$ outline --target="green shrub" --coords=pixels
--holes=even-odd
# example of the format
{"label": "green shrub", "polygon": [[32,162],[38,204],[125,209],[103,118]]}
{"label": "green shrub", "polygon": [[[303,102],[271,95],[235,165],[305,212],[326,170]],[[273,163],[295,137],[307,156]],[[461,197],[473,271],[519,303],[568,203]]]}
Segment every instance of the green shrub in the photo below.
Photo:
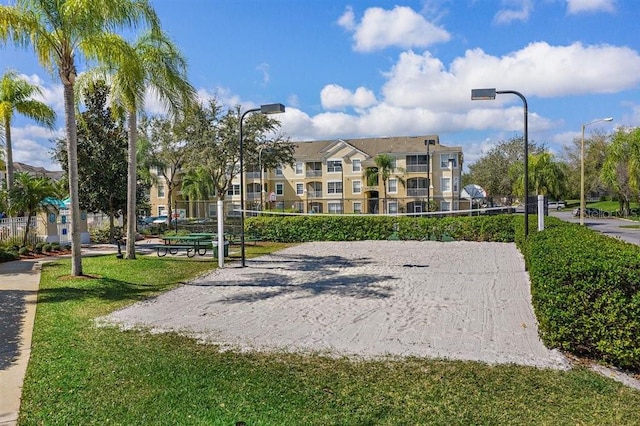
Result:
{"label": "green shrub", "polygon": [[17,260],[19,257],[15,251],[10,250],[6,250],[2,248],[0,248],[0,262],[3,262]]}
{"label": "green shrub", "polygon": [[[109,244],[113,242],[109,238],[109,228],[108,224],[100,228],[95,228],[90,231],[90,238],[93,243],[102,244]],[[114,237],[119,239],[123,238],[123,227],[114,227]]]}
{"label": "green shrub", "polygon": [[24,246],[19,248],[18,253],[20,256],[24,256],[30,254],[30,250],[29,247],[26,247]]}
{"label": "green shrub", "polygon": [[52,251],[52,247],[51,243],[44,243],[42,247],[42,252],[44,253],[48,253]]}
{"label": "green shrub", "polygon": [[38,242],[34,247],[34,251],[36,254],[40,254],[44,251],[42,249],[45,243],[43,242]]}
{"label": "green shrub", "polygon": [[640,369],[640,273],[640,247],[611,238],[579,225],[557,221],[548,221],[549,225],[544,232],[532,232],[525,244],[525,257],[531,281],[533,304],[539,324],[541,338],[547,346],[606,361],[623,368]]}

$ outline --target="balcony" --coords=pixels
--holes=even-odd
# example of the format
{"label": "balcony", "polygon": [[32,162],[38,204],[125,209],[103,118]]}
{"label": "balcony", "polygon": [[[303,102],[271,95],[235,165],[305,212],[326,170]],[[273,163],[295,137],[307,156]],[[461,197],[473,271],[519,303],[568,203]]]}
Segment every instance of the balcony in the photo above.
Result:
{"label": "balcony", "polygon": [[423,189],[419,188],[419,189],[414,188],[410,188],[408,189],[407,190],[407,196],[414,197],[426,197],[428,193],[427,188]]}
{"label": "balcony", "polygon": [[313,177],[318,177],[322,176],[322,170],[307,170],[306,173],[306,177],[312,178]]}
{"label": "balcony", "polygon": [[260,172],[258,171],[253,171],[251,172],[247,172],[246,174],[246,178],[249,179],[259,179],[260,177]]}
{"label": "balcony", "polygon": [[322,198],[323,194],[322,191],[307,190],[307,197],[310,198]]}
{"label": "balcony", "polygon": [[421,164],[415,165],[408,165],[405,170],[409,173],[426,173],[428,168],[427,164]]}

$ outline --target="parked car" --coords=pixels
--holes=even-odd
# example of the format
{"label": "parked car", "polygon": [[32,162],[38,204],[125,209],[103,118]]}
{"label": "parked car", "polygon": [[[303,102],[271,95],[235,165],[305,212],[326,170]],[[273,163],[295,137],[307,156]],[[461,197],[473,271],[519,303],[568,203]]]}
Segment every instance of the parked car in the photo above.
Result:
{"label": "parked car", "polygon": [[548,209],[553,209],[560,210],[566,207],[566,205],[564,201],[560,200],[556,201],[549,201],[548,204]]}

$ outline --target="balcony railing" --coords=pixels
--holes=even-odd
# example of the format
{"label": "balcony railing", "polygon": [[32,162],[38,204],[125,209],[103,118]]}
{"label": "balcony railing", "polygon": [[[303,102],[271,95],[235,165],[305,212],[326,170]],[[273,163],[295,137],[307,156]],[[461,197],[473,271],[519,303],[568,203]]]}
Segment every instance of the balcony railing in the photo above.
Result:
{"label": "balcony railing", "polygon": [[307,197],[310,198],[321,198],[323,194],[322,191],[318,191],[308,190],[307,193]]}
{"label": "balcony railing", "polygon": [[428,191],[427,191],[426,187],[425,189],[420,189],[410,188],[408,189],[407,190],[407,195],[410,196],[414,197],[427,196]]}
{"label": "balcony railing", "polygon": [[306,173],[306,177],[318,177],[322,176],[322,170],[307,170]]}
{"label": "balcony railing", "polygon": [[405,170],[409,173],[415,173],[419,172],[422,173],[426,173],[427,171],[427,165],[425,164],[422,164],[418,165],[408,165]]}
{"label": "balcony railing", "polygon": [[259,179],[260,177],[260,172],[258,171],[254,171],[256,172],[247,172],[246,174],[246,178],[251,179]]}

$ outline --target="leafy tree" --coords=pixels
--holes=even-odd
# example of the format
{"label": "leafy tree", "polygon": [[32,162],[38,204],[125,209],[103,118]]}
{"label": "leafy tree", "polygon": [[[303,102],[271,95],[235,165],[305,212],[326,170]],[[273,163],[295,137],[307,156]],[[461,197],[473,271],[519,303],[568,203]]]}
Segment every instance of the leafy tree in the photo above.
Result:
{"label": "leafy tree", "polygon": [[145,143],[149,145],[149,164],[158,169],[158,177],[162,177],[167,186],[168,214],[168,223],[172,215],[173,199],[174,193],[180,182],[180,176],[182,175],[184,166],[189,158],[189,146],[185,143],[184,136],[184,121],[168,119],[168,118],[157,116],[149,118],[144,117],[141,122],[142,135],[140,139],[145,139]]}
{"label": "leafy tree", "polygon": [[640,128],[624,129],[626,128],[618,128],[613,136],[611,144],[607,150],[605,162],[604,162],[601,175],[604,182],[610,186],[617,194],[620,205],[620,209],[625,215],[629,215],[630,201],[635,198],[638,201],[640,188]]}
{"label": "leafy tree", "polygon": [[[387,183],[393,172],[397,169],[400,173],[404,173],[404,170],[395,166],[395,158],[389,154],[384,153],[377,155],[374,159],[376,167],[367,167],[364,172],[365,178],[368,186],[377,186],[382,181],[384,195],[383,199],[385,214],[387,209],[386,203],[388,191]],[[403,186],[406,185],[405,179],[401,176],[395,176]]]}
{"label": "leafy tree", "polygon": [[54,191],[49,178],[38,177],[34,177],[25,172],[19,172],[15,174],[14,185],[9,192],[10,208],[11,215],[25,216],[27,218],[24,235],[23,246],[27,245],[29,229],[31,218],[40,210],[45,208],[44,202],[46,198],[54,196]]}
{"label": "leafy tree", "polygon": [[[240,107],[224,111],[214,98],[207,103],[197,105],[192,108],[185,119],[185,139],[192,148],[189,167],[195,167],[202,166],[211,178],[213,188],[219,200],[224,200],[227,192],[231,187],[233,179],[238,176],[240,155],[238,139]],[[274,168],[285,165],[291,165],[295,162],[293,155],[295,147],[287,139],[276,133],[280,127],[280,122],[271,116],[260,114],[253,114],[246,117],[243,123],[243,142],[245,165],[258,165],[258,146],[269,144],[268,152],[263,152],[263,167],[268,168]]]}
{"label": "leafy tree", "polygon": [[[605,161],[606,153],[611,137],[608,133],[603,132],[596,129],[584,141],[584,180],[586,193],[601,193],[607,190],[607,184],[602,180],[601,172]],[[567,188],[568,196],[575,198],[579,198],[581,190],[581,161],[582,151],[581,147],[582,141],[581,137],[576,137],[570,145],[564,147],[563,156],[566,162],[567,180]]]}
{"label": "leafy tree", "polygon": [[[512,202],[517,180],[522,177],[522,171],[520,171],[520,175],[509,172],[514,164],[523,164],[524,160],[524,141],[523,137],[515,137],[506,141],[502,141],[492,148],[482,157],[474,163],[469,166],[469,173],[471,182],[479,185],[487,191],[488,197],[492,203],[494,197],[506,197],[509,204]],[[537,154],[543,149],[537,146],[535,142],[529,141],[529,154]]]}
{"label": "leafy tree", "polygon": [[5,154],[7,177],[6,187],[10,192],[12,185],[14,172],[12,151],[11,130],[11,123],[14,113],[19,113],[49,128],[53,128],[56,116],[52,108],[41,102],[33,99],[34,95],[41,94],[41,89],[37,86],[31,84],[27,81],[18,77],[16,71],[9,71],[4,74],[0,80],[0,120],[3,124],[5,147]]}
{"label": "leafy tree", "polygon": [[[80,207],[91,212],[103,212],[108,214],[110,227],[109,232],[109,241],[113,240],[115,233],[115,225],[114,221],[126,207],[127,195],[127,134],[122,122],[117,122],[107,105],[109,89],[104,81],[97,81],[84,88],[83,99],[87,110],[81,113],[79,119],[77,152],[78,156],[78,163]],[[55,150],[55,158],[62,164],[64,171],[68,170],[63,160],[67,157],[66,148],[66,143],[63,139],[58,141]]]}
{"label": "leafy tree", "polygon": [[100,63],[117,63],[131,54],[132,50],[125,40],[113,31],[119,28],[133,28],[142,22],[157,30],[159,26],[159,20],[148,0],[97,1],[93,0],[16,0],[14,6],[0,6],[0,42],[11,42],[19,46],[32,46],[40,63],[49,70],[56,70],[64,89],[65,124],[68,159],[69,181],[71,200],[72,275],[82,275],[82,264],[80,240],[80,214],[78,192],[77,131],[74,104],[74,87],[77,75],[76,60],[81,57]]}

